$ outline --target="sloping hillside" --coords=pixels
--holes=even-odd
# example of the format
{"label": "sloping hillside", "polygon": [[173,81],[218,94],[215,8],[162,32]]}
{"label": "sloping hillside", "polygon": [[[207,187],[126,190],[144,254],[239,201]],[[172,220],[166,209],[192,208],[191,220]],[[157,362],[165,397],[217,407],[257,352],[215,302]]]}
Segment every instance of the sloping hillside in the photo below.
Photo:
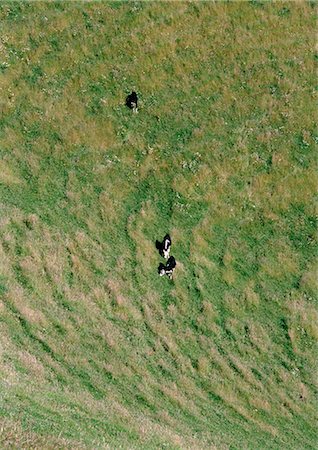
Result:
{"label": "sloping hillside", "polygon": [[[316,185],[315,132],[315,37],[316,3],[254,2],[141,2],[76,3],[72,2],[0,2],[0,18],[0,448],[233,449],[314,449],[318,441],[315,425],[316,402],[317,316],[314,301],[317,289],[315,210],[313,200]],[[154,244],[169,231],[177,267],[172,281],[157,274],[160,257]],[[134,88],[140,97],[139,114],[133,114],[124,104],[126,96]]]}

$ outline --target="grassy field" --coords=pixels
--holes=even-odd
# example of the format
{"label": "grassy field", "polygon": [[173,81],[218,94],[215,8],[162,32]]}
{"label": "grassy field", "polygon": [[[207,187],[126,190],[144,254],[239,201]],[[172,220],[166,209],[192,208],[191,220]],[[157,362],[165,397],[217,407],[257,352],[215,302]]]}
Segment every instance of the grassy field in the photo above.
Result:
{"label": "grassy field", "polygon": [[[124,3],[28,2],[0,2],[0,448],[218,449],[317,449],[317,319],[316,211],[314,206],[317,132],[315,52],[317,4],[313,2],[128,2]],[[157,276],[157,266],[161,260],[154,243],[169,231],[173,239],[172,252],[178,263],[173,281]],[[140,111],[134,115],[124,105],[126,95],[134,88],[140,95]]]}

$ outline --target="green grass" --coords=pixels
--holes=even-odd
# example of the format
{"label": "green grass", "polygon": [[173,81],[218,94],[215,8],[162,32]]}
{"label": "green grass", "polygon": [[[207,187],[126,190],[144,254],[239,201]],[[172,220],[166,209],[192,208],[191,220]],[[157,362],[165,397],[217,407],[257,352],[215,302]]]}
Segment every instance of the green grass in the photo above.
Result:
{"label": "green grass", "polygon": [[[317,237],[315,201],[316,176],[317,112],[314,98],[316,87],[315,29],[317,10],[315,2],[249,2],[107,2],[2,2],[0,6],[1,35],[0,182],[0,446],[6,448],[69,448],[316,449],[317,375]],[[178,263],[173,281],[157,277],[159,259],[154,242],[168,232],[172,235],[174,255]],[[125,96],[134,88],[141,97],[138,115],[124,108]]]}

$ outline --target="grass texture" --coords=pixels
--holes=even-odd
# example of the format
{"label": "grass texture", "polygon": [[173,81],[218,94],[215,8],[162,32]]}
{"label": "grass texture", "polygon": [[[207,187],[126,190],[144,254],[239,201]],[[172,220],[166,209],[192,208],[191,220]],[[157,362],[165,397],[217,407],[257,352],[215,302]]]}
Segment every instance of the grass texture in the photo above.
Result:
{"label": "grass texture", "polygon": [[[316,415],[317,373],[317,263],[315,190],[317,184],[315,147],[317,139],[315,26],[318,6],[313,2],[1,2],[0,8],[0,372],[0,448],[220,449],[317,449]],[[173,281],[158,277],[156,270],[160,260],[154,242],[168,232],[172,235],[172,252],[178,263]],[[133,89],[141,96],[138,115],[124,107],[125,96]]]}

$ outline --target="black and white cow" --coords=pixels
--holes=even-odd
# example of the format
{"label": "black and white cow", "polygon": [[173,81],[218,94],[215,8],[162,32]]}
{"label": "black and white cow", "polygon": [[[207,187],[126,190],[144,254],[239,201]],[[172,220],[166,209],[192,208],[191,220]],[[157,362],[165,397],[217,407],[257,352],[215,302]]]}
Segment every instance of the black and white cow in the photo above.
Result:
{"label": "black and white cow", "polygon": [[137,109],[138,97],[135,91],[131,91],[133,92],[127,96],[126,99],[126,106],[133,110],[133,112],[137,113],[138,111]]}
{"label": "black and white cow", "polygon": [[159,251],[160,255],[164,257],[166,259],[170,258],[169,257],[171,245],[171,238],[169,234],[166,234],[164,237],[162,242],[158,241],[156,241],[156,247]]}
{"label": "black and white cow", "polygon": [[158,271],[159,275],[162,276],[167,275],[171,280],[173,273],[173,272],[176,266],[176,261],[174,257],[172,256],[171,255],[167,261],[167,264],[165,265],[162,263],[159,264]]}

